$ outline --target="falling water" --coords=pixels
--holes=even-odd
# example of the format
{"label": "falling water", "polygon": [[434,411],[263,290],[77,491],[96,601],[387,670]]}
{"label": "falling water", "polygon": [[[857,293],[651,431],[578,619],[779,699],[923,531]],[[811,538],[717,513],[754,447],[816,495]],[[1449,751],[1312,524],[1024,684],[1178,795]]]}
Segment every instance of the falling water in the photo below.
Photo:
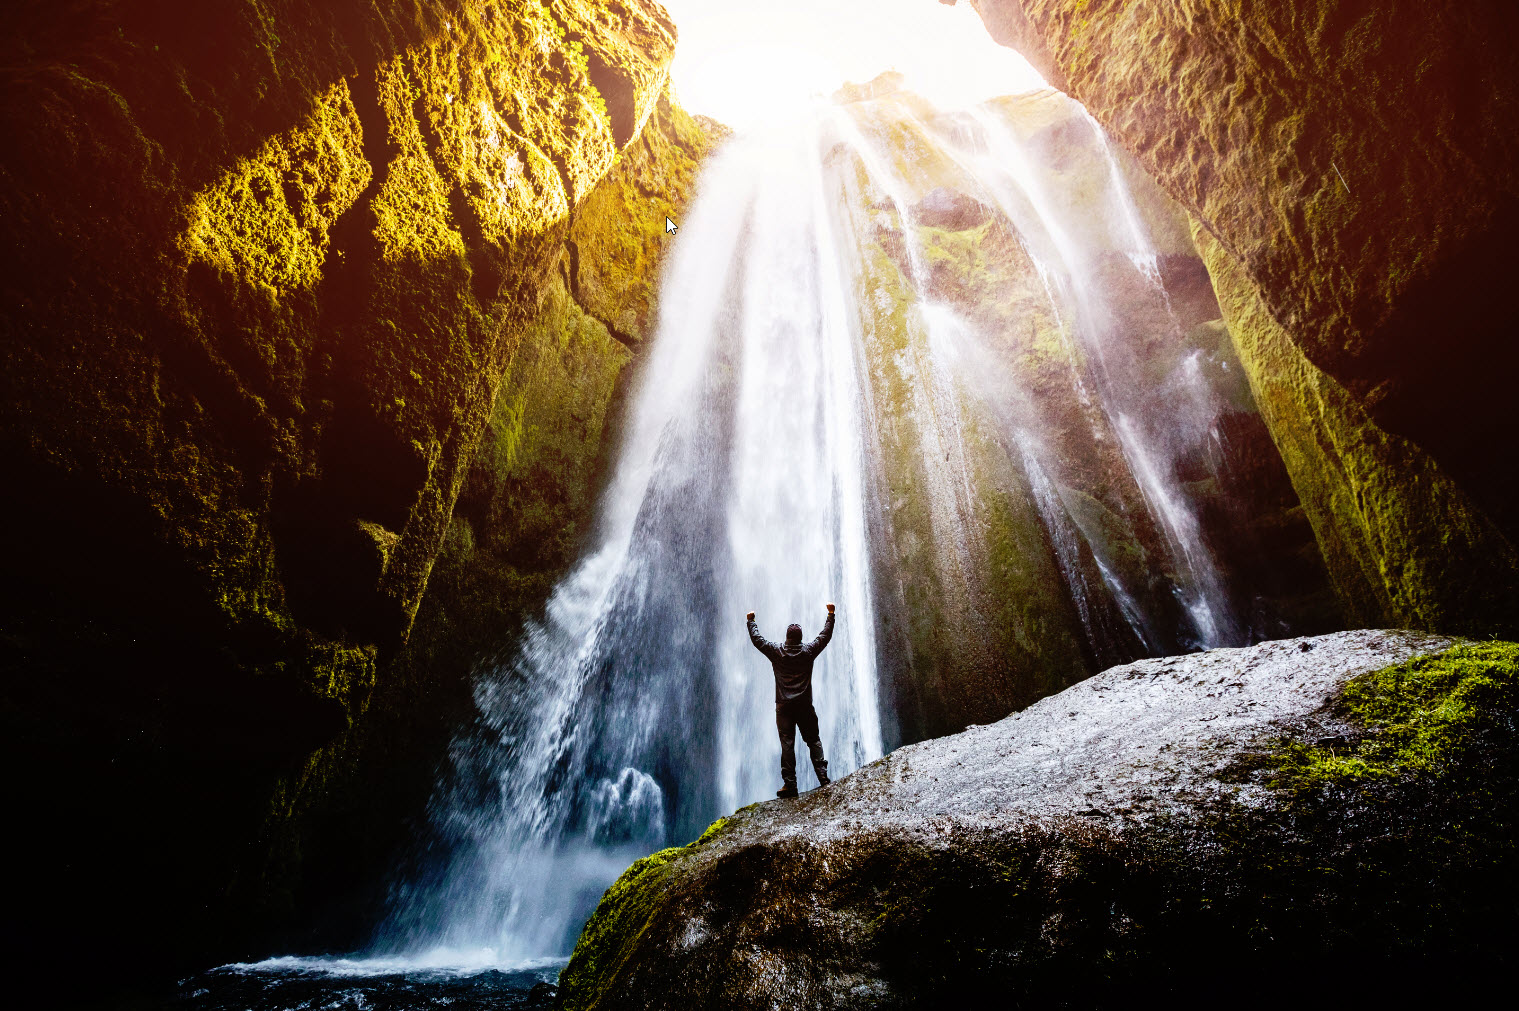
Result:
{"label": "falling water", "polygon": [[[939,134],[949,149],[1014,225],[1042,272],[1058,278],[1076,306],[1079,334],[1093,361],[1101,404],[1148,506],[1164,534],[1174,568],[1181,578],[1176,593],[1191,621],[1197,646],[1242,645],[1245,636],[1235,618],[1223,578],[1205,542],[1190,502],[1174,477],[1174,457],[1182,445],[1165,430],[1177,420],[1175,399],[1160,400],[1138,379],[1143,370],[1126,343],[1115,338],[1114,314],[1090,251],[1077,239],[1078,227],[1055,201],[1046,173],[1013,129],[985,105],[968,111],[978,144],[955,148],[955,138],[969,135],[964,129]],[[1104,134],[1088,117],[1097,132],[1108,169],[1107,199],[1117,205],[1129,239],[1128,259],[1163,300],[1167,299],[1155,254]],[[1195,389],[1183,405],[1195,408],[1187,421],[1209,427],[1215,407]],[[1121,600],[1125,588],[1114,585]]]}
{"label": "falling water", "polygon": [[[868,183],[893,211],[917,299],[906,324],[920,334],[899,366],[912,378],[909,401],[929,482],[925,502],[945,569],[965,585],[978,561],[969,554],[977,490],[967,459],[963,411],[966,377],[995,369],[966,318],[932,298],[909,186],[849,114],[832,109],[784,132],[733,139],[707,166],[661,284],[661,326],[640,369],[621,447],[588,551],[557,589],[511,661],[479,678],[477,721],[453,743],[451,769],[432,806],[434,863],[396,888],[379,950],[413,953],[433,962],[482,960],[516,964],[565,953],[601,892],[632,860],[661,846],[689,840],[718,815],[769,795],[777,783],[772,688],[767,666],[747,641],[742,614],[752,609],[771,638],[793,620],[816,632],[827,600],[839,603],[839,627],[815,674],[822,736],[835,774],[844,774],[882,754],[870,557],[861,313],[853,285],[873,218],[866,206],[839,206],[827,153],[841,144],[861,160]],[[1173,449],[1141,415],[1152,406],[1134,391],[1092,258],[1052,197],[1034,159],[1004,122],[984,108],[940,123],[938,140],[986,201],[1004,215],[1033,261],[1070,353],[1075,396],[1105,416],[1181,575],[1178,595],[1203,646],[1235,638],[1224,589],[1188,502],[1173,477]],[[1051,480],[1041,433],[1010,422],[1012,458],[1044,523],[1074,607],[1102,659],[1125,622],[1141,649],[1159,642],[1142,607]],[[1109,150],[1111,199],[1125,219],[1134,267],[1159,286],[1158,262]],[[814,783],[804,761],[801,786]]]}
{"label": "falling water", "polygon": [[860,395],[847,295],[825,199],[816,129],[732,141],[707,167],[661,286],[661,325],[641,374],[616,469],[602,503],[594,547],[553,593],[543,621],[530,629],[515,659],[479,680],[479,720],[454,743],[452,777],[432,806],[441,864],[399,889],[381,947],[401,951],[485,951],[505,963],[565,952],[601,892],[632,860],[663,845],[687,841],[718,815],[771,794],[778,782],[772,682],[767,664],[748,642],[743,616],[750,609],[772,639],[794,620],[816,634],[829,601],[838,603],[838,627],[814,674],[822,736],[833,771],[842,775],[882,754],[865,524]]}
{"label": "falling water", "polygon": [[[1132,658],[1121,644],[1127,637],[1110,626],[1105,612],[1094,605],[1098,590],[1089,584],[1074,521],[1041,463],[1038,437],[1007,415],[1005,399],[983,381],[991,375],[1014,380],[987,354],[984,343],[954,308],[931,298],[928,271],[912,212],[911,185],[892,166],[891,153],[878,150],[849,116],[839,114],[835,119],[840,134],[861,161],[872,184],[883,192],[897,216],[910,278],[918,297],[916,318],[925,331],[931,360],[920,371],[930,379],[913,386],[914,412],[924,436],[926,466],[931,473],[944,470],[939,455],[950,461],[940,430],[962,431],[956,381],[966,382],[1012,436],[1035,505],[1044,522],[1055,557],[1095,658],[1106,665]],[[972,151],[985,155],[987,131],[980,120],[949,116],[936,131],[912,116],[917,125],[939,135],[946,151],[969,175],[967,181],[1002,208],[1017,228],[1044,223],[1016,207],[1018,195],[1027,198],[1018,180],[1029,178],[1032,168],[1019,148],[1015,167],[976,165]],[[1160,641],[1131,591],[1104,558],[1101,542],[1089,541],[1098,576],[1134,643],[1149,651]],[[1092,406],[1080,359],[1054,293],[1050,268],[1031,248],[1025,230],[1017,236],[1034,265],[1072,366],[1073,393],[1084,406]],[[961,440],[957,440],[959,453],[953,455],[963,476],[966,505],[948,539],[963,551],[970,541],[965,529],[972,493]],[[1055,222],[1050,225],[1056,251],[1077,255],[1076,245]],[[934,502],[935,535],[943,534],[942,501]],[[921,402],[930,390],[936,394],[932,410],[925,410]],[[962,558],[960,569],[968,572],[972,563]]]}

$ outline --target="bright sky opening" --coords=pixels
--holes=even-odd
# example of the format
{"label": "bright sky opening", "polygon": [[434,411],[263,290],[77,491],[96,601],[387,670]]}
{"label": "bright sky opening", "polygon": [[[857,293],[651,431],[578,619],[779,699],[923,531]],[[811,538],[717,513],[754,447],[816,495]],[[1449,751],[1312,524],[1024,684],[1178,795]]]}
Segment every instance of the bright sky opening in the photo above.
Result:
{"label": "bright sky opening", "polygon": [[864,82],[889,69],[906,74],[907,86],[944,108],[955,108],[1000,95],[1020,93],[1046,86],[1041,77],[1019,54],[992,41],[979,16],[966,2],[951,7],[929,0],[767,0],[761,3],[742,3],[735,0],[661,0],[679,27],[679,39],[672,71],[677,97],[684,107],[739,128],[781,116],[798,103],[834,93],[845,81]]}

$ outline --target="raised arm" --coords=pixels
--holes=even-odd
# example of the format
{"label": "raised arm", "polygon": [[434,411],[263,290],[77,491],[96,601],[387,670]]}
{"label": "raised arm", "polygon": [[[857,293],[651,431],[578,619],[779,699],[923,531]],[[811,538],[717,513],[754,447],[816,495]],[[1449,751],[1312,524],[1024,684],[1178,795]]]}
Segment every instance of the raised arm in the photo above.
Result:
{"label": "raised arm", "polygon": [[747,627],[752,644],[768,658],[775,659],[779,654],[779,647],[765,639],[759,632],[754,616],[754,612],[749,612],[747,616]]}
{"label": "raised arm", "polygon": [[835,622],[834,604],[827,604],[828,612],[822,632],[807,647],[808,654],[815,657],[828,645],[833,633]]}

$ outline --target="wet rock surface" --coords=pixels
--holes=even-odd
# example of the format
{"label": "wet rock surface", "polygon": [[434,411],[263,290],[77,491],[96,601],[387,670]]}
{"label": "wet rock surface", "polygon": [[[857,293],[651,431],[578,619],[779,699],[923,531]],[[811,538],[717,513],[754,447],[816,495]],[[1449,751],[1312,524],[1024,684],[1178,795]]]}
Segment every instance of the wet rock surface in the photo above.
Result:
{"label": "wet rock surface", "polygon": [[[1051,89],[989,101],[980,117],[935,111],[887,74],[836,99],[874,155],[871,169],[857,153],[839,202],[860,201],[848,229],[861,237],[855,280],[866,368],[879,421],[871,426],[882,507],[872,518],[878,569],[874,583],[891,603],[879,610],[892,697],[903,740],[921,740],[994,719],[1107,667],[1147,655],[1182,652],[1202,644],[1185,598],[1196,571],[1170,547],[1155,490],[1169,481],[1172,514],[1196,517],[1198,548],[1226,584],[1209,607],[1231,631],[1206,644],[1239,644],[1345,628],[1307,520],[1254,402],[1183,213],[1125,154],[1113,152],[1078,104]],[[1026,156],[1028,168],[1015,191],[1043,196],[1035,212],[980,155],[995,143],[1004,166]],[[1134,451],[1143,444],[1154,459],[1147,493],[1136,474]],[[962,481],[977,492],[952,509]],[[1127,436],[1114,425],[1118,416],[1136,423]],[[1067,236],[1065,248],[1049,239],[1051,227]],[[849,159],[847,143],[830,157]]]}
{"label": "wet rock surface", "polygon": [[1509,828],[1514,811],[1512,695],[1498,705],[1494,737],[1435,771],[1310,789],[1287,782],[1275,757],[1298,748],[1351,755],[1357,740],[1377,735],[1341,704],[1350,679],[1453,647],[1451,639],[1417,633],[1365,630],[1138,662],[1111,669],[992,725],[907,747],[801,800],[756,804],[717,824],[697,844],[647,857],[609,890],[561,978],[563,1008],[939,1006],[949,998],[1039,998],[1097,1002],[1127,983],[1186,980],[1189,970],[1273,971],[1270,987],[1343,957],[1423,959],[1434,953],[1501,952],[1512,929],[1494,925],[1515,894]]}

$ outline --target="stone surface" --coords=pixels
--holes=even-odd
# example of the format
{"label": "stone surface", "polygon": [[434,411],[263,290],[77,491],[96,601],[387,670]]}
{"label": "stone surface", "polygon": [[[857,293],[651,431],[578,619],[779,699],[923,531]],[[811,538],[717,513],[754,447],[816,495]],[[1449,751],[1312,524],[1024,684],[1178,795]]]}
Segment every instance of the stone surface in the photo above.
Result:
{"label": "stone surface", "polygon": [[1208,980],[1225,964],[1233,980],[1271,971],[1258,985],[1289,990],[1314,970],[1350,959],[1367,973],[1385,957],[1502,950],[1516,882],[1510,830],[1515,809],[1512,707],[1519,676],[1513,643],[1451,648],[1451,640],[1421,633],[1364,630],[1142,661],[1106,671],[996,723],[901,749],[833,785],[792,801],[757,803],[716,824],[696,843],[641,860],[608,891],[560,979],[564,1008],[767,1007],[932,1007],[958,999],[1090,1001],[1133,993],[1130,984]]}
{"label": "stone surface", "polygon": [[1505,615],[1519,597],[1519,552],[1468,494],[1437,461],[1407,439],[1383,430],[1344,387],[1313,364],[1267,311],[1240,267],[1205,230],[1195,232],[1262,414],[1289,469],[1351,624],[1365,624],[1390,615],[1406,626],[1478,631],[1504,625]]}
{"label": "stone surface", "polygon": [[[1507,4],[1295,0],[1279,3],[1149,0],[972,0],[995,38],[1022,51],[1054,84],[1081,101],[1195,219],[1254,292],[1263,313],[1323,379],[1294,385],[1275,379],[1275,397],[1293,396],[1297,406],[1274,416],[1277,442],[1308,439],[1326,448],[1313,465],[1368,476],[1361,484],[1387,500],[1374,511],[1451,510],[1399,530],[1418,543],[1369,540],[1351,499],[1325,497],[1314,488],[1322,478],[1301,454],[1286,454],[1299,492],[1318,512],[1314,526],[1334,543],[1354,543],[1370,568],[1396,574],[1406,558],[1440,551],[1439,531],[1447,526],[1479,534],[1479,553],[1510,558],[1519,524],[1519,490],[1510,450],[1519,435],[1509,385],[1519,351],[1511,337],[1515,315],[1503,281],[1515,264],[1512,237],[1519,214],[1519,141],[1509,126],[1519,108],[1519,55],[1501,42],[1519,30],[1519,9]],[[1512,576],[1487,600],[1497,606],[1471,612],[1467,570],[1425,567],[1406,576],[1424,581],[1401,602],[1368,591],[1354,567],[1336,566],[1335,579],[1352,610],[1380,599],[1379,620],[1455,632],[1513,631],[1519,602]],[[1325,382],[1372,427],[1343,426],[1314,402]],[[1359,453],[1358,430],[1405,448],[1396,455]],[[1429,497],[1419,482],[1434,470],[1460,494]],[[1254,374],[1266,376],[1274,360],[1254,363]],[[1247,338],[1241,356],[1261,342]],[[1309,433],[1281,427],[1307,423]]]}

